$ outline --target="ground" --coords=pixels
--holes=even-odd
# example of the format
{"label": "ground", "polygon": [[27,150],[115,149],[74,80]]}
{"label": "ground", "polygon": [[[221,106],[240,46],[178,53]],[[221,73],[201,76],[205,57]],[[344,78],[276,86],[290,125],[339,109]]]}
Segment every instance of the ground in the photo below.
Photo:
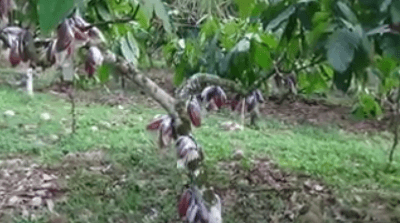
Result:
{"label": "ground", "polygon": [[[47,88],[30,99],[22,92],[6,87],[0,87],[0,111],[3,115],[0,119],[1,176],[0,185],[0,222],[178,222],[176,202],[185,187],[185,175],[176,169],[176,161],[173,147],[161,150],[156,147],[153,134],[146,131],[145,126],[155,115],[164,113],[156,103],[135,89],[135,85],[127,85],[127,90],[122,91],[113,86],[87,91],[77,92],[77,133],[71,136],[70,104],[66,95]],[[279,105],[269,99],[262,107],[262,116],[259,129],[246,128],[242,130],[227,131],[222,128],[223,124],[229,121],[240,123],[240,117],[225,110],[204,116],[202,127],[194,129],[194,134],[205,150],[209,182],[222,197],[224,222],[400,222],[400,156],[396,155],[392,168],[387,169],[387,158],[392,138],[391,134],[381,130],[386,128],[385,118],[380,121],[354,121],[350,114],[351,108],[328,105],[322,103],[312,104],[301,101],[289,102]],[[150,69],[145,72],[169,92],[173,92],[170,71],[163,69]],[[237,157],[236,150],[243,150],[243,157]]]}

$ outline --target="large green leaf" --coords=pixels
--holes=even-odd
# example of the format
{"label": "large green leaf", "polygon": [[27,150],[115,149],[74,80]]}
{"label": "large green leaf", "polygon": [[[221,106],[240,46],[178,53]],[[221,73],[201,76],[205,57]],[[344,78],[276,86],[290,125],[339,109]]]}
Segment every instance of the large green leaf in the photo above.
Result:
{"label": "large green leaf", "polygon": [[161,0],[141,0],[142,3],[144,8],[147,13],[148,17],[151,18],[153,14],[154,11],[158,17],[162,20],[164,29],[169,33],[171,33],[172,29],[172,25],[166,8]]}
{"label": "large green leaf", "polygon": [[141,26],[143,28],[147,29],[150,25],[150,21],[148,17],[146,15],[142,8],[141,7],[138,11],[137,16],[136,14],[136,19]]}
{"label": "large green leaf", "polygon": [[200,32],[205,35],[206,39],[207,38],[214,36],[219,28],[219,24],[216,18],[210,16],[206,21],[201,27],[201,28]]}
{"label": "large green leaf", "polygon": [[173,83],[175,86],[179,86],[183,81],[185,77],[185,72],[187,67],[187,63],[183,62],[184,63],[179,63],[175,70],[175,73],[173,77]]}
{"label": "large green leaf", "polygon": [[319,5],[317,1],[306,1],[308,2],[304,2],[299,6],[297,14],[298,14],[298,18],[300,19],[302,26],[304,29],[308,30],[312,29],[314,14],[318,12],[320,9]]}
{"label": "large green leaf", "polygon": [[113,68],[114,67],[109,64],[102,64],[97,70],[97,75],[101,83],[106,83],[110,78],[110,74],[114,72],[112,72]]}
{"label": "large green leaf", "polygon": [[350,69],[349,69],[344,72],[338,73],[340,72],[335,72],[334,74],[333,81],[335,85],[337,88],[338,89],[344,92],[347,92],[351,84],[351,82],[353,75],[353,71]]}
{"label": "large green leaf", "polygon": [[358,21],[356,16],[352,10],[348,5],[341,1],[338,1],[336,4],[338,11],[344,18],[354,24],[358,23],[356,22]]}
{"label": "large green leaf", "polygon": [[272,30],[276,29],[279,25],[286,21],[295,13],[296,9],[297,8],[293,5],[291,5],[278,15],[276,18],[269,22],[266,28],[268,30]]}
{"label": "large green leaf", "polygon": [[348,68],[354,57],[355,51],[360,41],[360,37],[353,31],[343,28],[338,30],[330,36],[327,46],[327,54],[328,60],[335,70],[339,72],[345,72]]}
{"label": "large green leaf", "polygon": [[74,0],[39,0],[37,5],[38,9],[39,23],[40,28],[43,33],[47,33],[51,30],[56,27],[56,25],[72,11],[74,4]]}
{"label": "large green leaf", "polygon": [[251,57],[250,52],[250,42],[247,38],[243,38],[232,48],[221,62],[220,67],[221,74],[228,78],[233,79],[237,79],[243,83],[249,82],[249,81],[254,79],[254,73],[251,72],[252,68],[252,65],[250,61]]}
{"label": "large green leaf", "polygon": [[102,21],[108,21],[112,20],[112,16],[109,9],[108,5],[106,1],[101,1],[96,4],[96,10],[99,17]]}
{"label": "large green leaf", "polygon": [[265,69],[270,69],[268,68],[272,67],[272,59],[269,52],[268,53],[268,48],[253,40],[251,43],[251,52],[253,60],[261,67]]}
{"label": "large green leaf", "polygon": [[241,18],[246,18],[251,14],[253,9],[255,5],[255,0],[235,0],[235,1],[239,8],[239,13]]}
{"label": "large green leaf", "polygon": [[390,7],[390,11],[392,20],[392,23],[399,23],[400,21],[400,1],[396,0],[394,1],[392,1],[392,3]]}
{"label": "large green leaf", "polygon": [[400,60],[400,36],[395,34],[385,34],[380,42],[380,48],[382,49],[384,56],[388,57],[392,57],[399,58]]}
{"label": "large green leaf", "polygon": [[139,51],[137,43],[132,34],[132,33],[129,32],[128,34],[120,39],[120,49],[124,57],[130,62],[136,64],[139,57]]}
{"label": "large green leaf", "polygon": [[261,38],[262,43],[266,44],[271,49],[276,49],[278,45],[278,41],[273,35],[264,33],[260,35],[260,40]]}

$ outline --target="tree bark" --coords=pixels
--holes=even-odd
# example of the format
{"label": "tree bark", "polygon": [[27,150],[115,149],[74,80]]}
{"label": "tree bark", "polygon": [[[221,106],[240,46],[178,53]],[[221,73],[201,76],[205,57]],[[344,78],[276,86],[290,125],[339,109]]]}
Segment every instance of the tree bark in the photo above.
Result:
{"label": "tree bark", "polygon": [[175,107],[176,100],[166,92],[150,79],[144,75],[133,65],[128,63],[122,59],[119,61],[112,57],[105,57],[104,63],[106,63],[116,67],[118,72],[125,77],[140,86],[142,90],[156,101],[170,114],[176,114]]}

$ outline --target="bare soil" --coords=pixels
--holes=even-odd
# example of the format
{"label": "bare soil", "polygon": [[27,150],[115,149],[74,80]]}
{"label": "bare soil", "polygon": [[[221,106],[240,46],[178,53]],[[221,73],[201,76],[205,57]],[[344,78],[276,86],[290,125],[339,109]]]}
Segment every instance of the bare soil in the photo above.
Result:
{"label": "bare soil", "polygon": [[[315,223],[322,222],[400,222],[400,213],[396,213],[400,208],[400,197],[394,194],[389,197],[384,198],[383,196],[360,194],[356,192],[349,192],[346,196],[346,200],[341,199],[343,196],[338,196],[336,192],[319,180],[304,174],[285,171],[269,159],[259,159],[254,161],[253,167],[249,170],[244,170],[240,162],[235,161],[231,162],[222,162],[219,166],[222,173],[230,176],[230,182],[229,186],[216,189],[223,199],[225,209],[231,213],[230,217],[236,222],[270,222],[274,223],[281,222],[311,222]],[[351,203],[352,200],[358,201]]]}

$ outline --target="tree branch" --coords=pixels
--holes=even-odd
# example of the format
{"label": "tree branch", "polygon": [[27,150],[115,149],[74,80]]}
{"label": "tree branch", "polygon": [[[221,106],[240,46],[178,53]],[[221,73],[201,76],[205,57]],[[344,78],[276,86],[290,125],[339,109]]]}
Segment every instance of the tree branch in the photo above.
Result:
{"label": "tree branch", "polygon": [[394,155],[394,152],[398,144],[398,138],[399,116],[400,102],[399,104],[400,95],[399,93],[396,102],[396,106],[394,106],[394,113],[392,119],[392,123],[390,124],[394,125],[392,127],[393,129],[394,139],[392,147],[390,151],[389,158],[389,165],[392,163]]}
{"label": "tree branch", "polygon": [[207,84],[208,85],[216,85],[228,90],[244,95],[248,92],[241,86],[233,81],[221,78],[215,75],[204,73],[197,73],[189,78],[175,93],[176,97],[180,98],[178,99],[183,99],[187,98],[191,95],[197,94],[201,92]]}
{"label": "tree branch", "polygon": [[112,57],[105,57],[104,63],[106,63],[116,67],[118,72],[128,79],[132,81],[138,85],[142,90],[156,101],[170,114],[176,114],[175,108],[176,100],[172,97],[155,83],[144,75],[132,64],[128,63],[123,59],[119,57],[119,61]]}
{"label": "tree branch", "polygon": [[111,24],[128,23],[135,20],[135,19],[140,7],[140,4],[138,4],[132,17],[130,18],[117,19],[109,21],[100,22],[91,24],[91,25],[85,27],[85,30],[87,30],[96,26],[105,26]]}

